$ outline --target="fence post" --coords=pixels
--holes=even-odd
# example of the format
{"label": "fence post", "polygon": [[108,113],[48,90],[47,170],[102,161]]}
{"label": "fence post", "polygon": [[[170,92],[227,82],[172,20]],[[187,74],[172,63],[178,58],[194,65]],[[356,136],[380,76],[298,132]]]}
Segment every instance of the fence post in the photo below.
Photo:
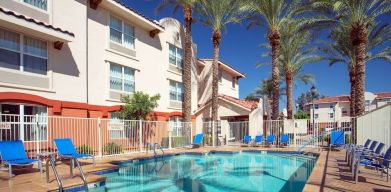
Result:
{"label": "fence post", "polygon": [[168,140],[169,138],[168,148],[171,149],[172,147],[172,137],[171,124],[168,122],[169,129],[168,130],[169,134],[168,132],[169,137]]}
{"label": "fence post", "polygon": [[192,129],[193,131],[192,127],[193,129],[192,122],[190,122],[189,126],[190,124],[190,143],[193,143],[193,136]]}
{"label": "fence post", "polygon": [[212,121],[212,146],[215,147],[216,147],[216,142],[215,144],[216,137],[215,139],[216,133],[215,132],[216,130],[215,125],[215,121]]}
{"label": "fence post", "polygon": [[296,142],[297,135],[297,129],[296,124],[294,119],[293,122],[293,134],[294,132],[293,137],[294,146],[296,149],[297,146],[297,140]]}
{"label": "fence post", "polygon": [[36,142],[37,154],[41,153],[40,152],[40,139],[39,124],[39,119],[38,121],[39,116],[37,113],[35,116],[36,135]]}
{"label": "fence post", "polygon": [[139,123],[139,150],[141,153],[142,149],[143,140],[142,135],[142,121],[140,118]]}
{"label": "fence post", "polygon": [[98,156],[101,157],[103,156],[102,148],[102,144],[101,137],[102,139],[101,134],[101,118],[99,117],[97,121],[99,122],[97,122],[98,128]]}

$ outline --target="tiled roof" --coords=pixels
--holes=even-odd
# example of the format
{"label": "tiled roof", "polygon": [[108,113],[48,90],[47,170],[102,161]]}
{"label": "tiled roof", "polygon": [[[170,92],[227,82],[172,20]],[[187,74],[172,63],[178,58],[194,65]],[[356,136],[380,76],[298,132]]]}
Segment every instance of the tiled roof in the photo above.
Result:
{"label": "tiled roof", "polygon": [[257,108],[258,102],[250,100],[243,100],[236,98],[226,95],[221,94],[220,96],[219,94],[219,97],[227,100],[237,104],[241,106],[251,110],[255,108]]}
{"label": "tiled roof", "polygon": [[151,22],[156,25],[164,29],[164,27],[158,23],[158,22],[151,19],[145,15],[132,8],[124,3],[120,0],[111,0],[117,3],[131,11],[137,14]]}
{"label": "tiled roof", "polygon": [[0,12],[4,13],[4,14],[12,16],[17,18],[22,19],[28,22],[34,23],[41,26],[57,31],[71,36],[73,37],[75,36],[74,33],[70,32],[66,30],[60,29],[62,28],[55,27],[52,25],[47,24],[43,22],[35,20],[35,19],[27,17],[23,15],[21,15],[9,10],[5,10],[4,8],[0,7]]}
{"label": "tiled roof", "polygon": [[350,97],[346,95],[342,95],[344,96],[340,96],[328,97],[322,98],[315,101],[314,103],[326,103],[341,102],[348,102],[350,101]]}
{"label": "tiled roof", "polygon": [[[222,64],[227,66],[227,67],[240,74],[244,77],[246,76],[238,70],[227,64],[220,60],[219,59],[220,64],[221,62]],[[198,58],[198,60],[203,61],[213,61],[213,59],[209,58]]]}
{"label": "tiled roof", "polygon": [[376,93],[374,94],[378,96],[375,98],[379,99],[386,98],[391,98],[391,92],[379,92],[381,93]]}

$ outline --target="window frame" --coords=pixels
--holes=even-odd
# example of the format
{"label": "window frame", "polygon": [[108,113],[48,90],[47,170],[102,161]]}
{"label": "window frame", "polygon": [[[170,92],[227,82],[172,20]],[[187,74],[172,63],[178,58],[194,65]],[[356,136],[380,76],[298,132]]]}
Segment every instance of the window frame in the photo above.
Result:
{"label": "window frame", "polygon": [[[109,90],[112,91],[124,93],[135,93],[136,91],[136,70],[133,68],[126,66],[118,64],[113,62],[109,62]],[[112,79],[111,72],[111,65],[115,65],[121,67],[121,90],[111,88],[111,77]],[[125,88],[125,68],[127,68],[133,71],[133,87],[134,87],[133,91],[126,91]]]}
{"label": "window frame", "polygon": [[183,136],[184,122],[182,117],[178,116],[171,116],[169,119],[170,125],[172,129],[171,128],[172,132],[172,136],[175,137],[181,137]]}
{"label": "window frame", "polygon": [[[49,45],[48,41],[21,33],[0,27],[0,30],[2,30],[13,33],[17,34],[19,37],[19,49],[18,51],[7,48],[1,47],[0,48],[1,49],[19,54],[19,69],[13,69],[2,67],[0,67],[0,69],[4,69],[8,70],[17,71],[24,73],[32,74],[42,76],[48,76],[49,70]],[[47,60],[46,61],[46,74],[37,73],[25,70],[24,59],[25,61],[24,55],[31,56],[29,57],[34,57]],[[25,52],[25,37],[40,41],[45,43],[46,49],[46,57],[41,56],[32,54]]]}
{"label": "window frame", "polygon": [[330,112],[328,113],[329,119],[333,119],[335,116],[336,115],[332,112]]}
{"label": "window frame", "polygon": [[[109,31],[109,42],[117,44],[125,48],[135,51],[136,49],[136,27],[128,22],[124,21],[125,20],[113,14],[109,14],[109,19],[108,23]],[[121,33],[121,43],[114,41],[111,38],[111,29]],[[121,31],[120,31],[117,29],[111,27],[111,18],[113,17],[117,19],[121,22]],[[130,36],[132,39],[133,37],[133,47],[129,47],[124,44],[124,37],[125,35]],[[125,28],[125,24],[132,28],[133,28],[133,34],[126,34],[124,30]]]}
{"label": "window frame", "polygon": [[319,118],[319,114],[314,114],[314,119],[318,119]]}
{"label": "window frame", "polygon": [[334,103],[330,103],[329,106],[330,109],[334,109],[335,105]]}
{"label": "window frame", "polygon": [[314,109],[319,109],[319,105],[318,104],[314,104]]}
{"label": "window frame", "polygon": [[[169,80],[169,97],[170,101],[179,102],[183,102],[183,94],[184,96],[183,90],[184,86],[183,88],[183,84],[184,83],[173,80]],[[175,94],[176,99],[173,100],[171,97],[172,90],[171,89],[171,83],[175,83],[175,87],[176,91]],[[178,89],[181,84],[182,88],[182,93],[178,92]],[[179,98],[180,95],[181,100],[177,99]]]}
{"label": "window frame", "polygon": [[232,77],[232,88],[235,89],[236,88],[236,84],[237,78],[236,77]]}
{"label": "window frame", "polygon": [[25,0],[15,0],[22,3],[31,8],[33,8],[37,10],[45,13],[49,13],[49,9],[51,2],[51,0],[46,0],[46,9],[43,9],[34,5],[24,1]]}
{"label": "window frame", "polygon": [[[179,69],[182,70],[183,70],[184,60],[183,55],[184,57],[183,53],[183,49],[176,46],[170,43],[168,43],[169,45],[169,49],[168,53],[169,59],[168,57],[169,63],[170,65],[174,66]],[[175,64],[171,63],[170,58],[170,49],[173,48],[175,49],[175,56],[174,54],[175,60]],[[182,57],[180,63],[180,65],[178,65],[178,61],[179,59],[178,54],[179,56],[179,49],[182,53]]]}

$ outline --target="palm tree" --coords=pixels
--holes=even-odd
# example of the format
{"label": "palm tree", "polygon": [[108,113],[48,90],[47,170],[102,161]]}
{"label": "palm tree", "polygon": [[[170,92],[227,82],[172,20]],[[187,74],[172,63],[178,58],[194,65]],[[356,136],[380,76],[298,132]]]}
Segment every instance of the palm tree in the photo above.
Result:
{"label": "palm tree", "polygon": [[[250,95],[248,95],[248,98],[252,98],[254,100],[259,100],[260,98],[267,97],[269,100],[272,96],[273,89],[272,78],[270,77],[266,79],[263,79]],[[285,92],[285,88],[283,87],[281,87],[282,82],[280,80],[280,92]],[[282,95],[281,93],[280,97]]]}
{"label": "palm tree", "polygon": [[362,115],[365,111],[365,99],[364,95],[365,91],[365,65],[367,53],[369,28],[371,27],[376,28],[380,23],[376,22],[380,17],[391,12],[391,1],[387,0],[313,0],[312,7],[316,10],[323,10],[323,12],[334,13],[338,24],[343,27],[348,29],[349,39],[352,46],[352,51],[354,55],[355,86],[355,115]]}
{"label": "palm tree", "polygon": [[281,37],[280,31],[284,26],[285,23],[292,17],[294,13],[294,9],[297,4],[297,0],[249,0],[249,8],[258,15],[251,18],[251,22],[250,26],[260,24],[264,22],[267,24],[268,29],[267,38],[271,47],[272,65],[272,80],[273,84],[272,105],[272,119],[277,120],[279,116],[279,70],[278,65],[279,61]]}
{"label": "palm tree", "polygon": [[[355,111],[356,76],[355,59],[355,55],[353,50],[353,46],[350,40],[349,29],[341,26],[335,29],[331,33],[330,38],[332,42],[328,42],[324,48],[322,48],[323,52],[327,55],[326,57],[329,61],[330,66],[335,64],[340,63],[347,65],[349,74],[350,88],[350,116],[356,116]],[[389,47],[385,48],[380,46],[391,42],[391,26],[387,24],[379,25],[375,28],[369,27],[368,43],[366,49],[367,50],[366,63],[376,59],[382,59],[387,62],[391,63],[391,48]]]}
{"label": "palm tree", "polygon": [[213,55],[212,74],[212,121],[217,121],[218,111],[218,71],[219,51],[219,47],[221,43],[222,37],[222,30],[224,30],[228,24],[233,23],[238,23],[245,18],[246,9],[243,5],[243,1],[239,0],[199,0],[199,1],[196,7],[196,10],[200,17],[199,21],[206,26],[212,28],[212,40],[214,51]]}
{"label": "palm tree", "polygon": [[292,119],[293,115],[293,99],[292,92],[293,86],[296,81],[300,80],[306,84],[313,81],[313,76],[309,74],[302,73],[303,68],[305,65],[323,60],[323,57],[316,55],[317,50],[309,46],[312,41],[311,35],[310,31],[299,31],[298,25],[297,21],[292,20],[292,21],[286,24],[285,27],[280,30],[281,34],[281,38],[280,57],[279,59],[280,63],[279,68],[280,66],[281,73],[286,83],[287,110],[288,119]]}
{"label": "palm tree", "polygon": [[191,27],[193,20],[193,9],[198,0],[163,0],[163,2],[158,6],[156,10],[159,11],[165,7],[169,5],[174,5],[174,11],[178,10],[181,7],[183,7],[184,18],[185,26],[184,59],[183,75],[184,97],[183,112],[184,122],[191,122],[191,73],[192,65],[191,67],[192,59],[192,44]]}

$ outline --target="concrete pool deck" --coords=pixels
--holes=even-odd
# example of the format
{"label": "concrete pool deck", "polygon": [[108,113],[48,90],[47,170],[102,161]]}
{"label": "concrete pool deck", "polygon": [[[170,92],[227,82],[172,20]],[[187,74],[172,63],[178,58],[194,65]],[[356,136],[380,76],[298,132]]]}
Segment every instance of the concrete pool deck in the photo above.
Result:
{"label": "concrete pool deck", "polygon": [[[345,155],[345,151],[333,151],[323,150],[319,152],[319,157],[303,191],[387,191],[391,191],[391,181],[387,182],[385,177],[381,178],[379,173],[374,170],[362,168],[359,178],[359,183],[355,184],[352,178],[352,174],[348,171],[348,167],[344,161]],[[58,189],[53,173],[50,170],[50,182],[46,184],[46,174],[40,173],[35,167],[32,169],[27,169],[14,172],[17,174],[11,179],[8,178],[8,172],[5,170],[0,171],[0,192],[5,191],[52,191]],[[111,170],[119,167],[115,164],[119,162],[154,156],[150,153],[136,153],[134,154],[124,155],[101,158],[97,159],[96,168],[90,164],[84,165],[83,169],[87,177],[88,183],[98,183],[106,180],[103,177],[92,173],[104,170]],[[255,150],[260,151],[264,150],[273,151],[295,151],[295,148],[272,148],[250,147],[227,147],[213,148],[203,147],[205,148],[191,149],[183,148],[179,149],[167,150],[165,154],[173,154],[187,152],[207,153],[213,151],[229,151],[238,152],[244,150]],[[74,177],[70,179],[69,172],[69,166],[63,163],[58,163],[57,168],[61,177],[65,188],[79,186],[83,184],[77,169],[74,170]]]}

